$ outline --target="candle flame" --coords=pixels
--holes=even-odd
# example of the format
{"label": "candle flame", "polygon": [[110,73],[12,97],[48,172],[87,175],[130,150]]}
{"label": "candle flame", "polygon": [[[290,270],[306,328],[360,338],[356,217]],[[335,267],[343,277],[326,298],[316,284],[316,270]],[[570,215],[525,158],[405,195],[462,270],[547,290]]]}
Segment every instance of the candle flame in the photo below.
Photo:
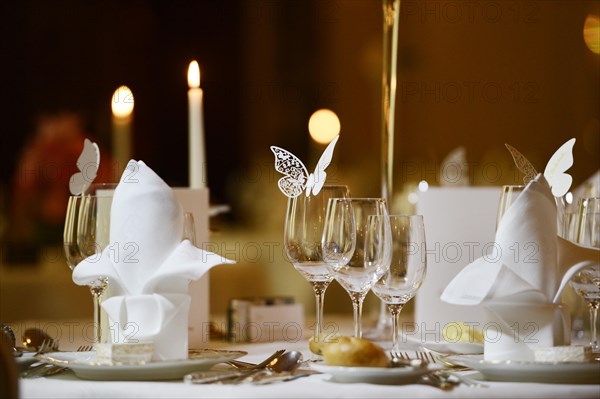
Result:
{"label": "candle flame", "polygon": [[188,84],[189,88],[199,88],[200,86],[200,71],[199,67],[198,62],[194,60],[190,64],[188,70]]}
{"label": "candle flame", "polygon": [[134,105],[134,98],[132,92],[128,87],[123,85],[116,89],[112,97],[111,101],[111,105],[113,116],[117,118],[126,118],[130,116],[133,111]]}

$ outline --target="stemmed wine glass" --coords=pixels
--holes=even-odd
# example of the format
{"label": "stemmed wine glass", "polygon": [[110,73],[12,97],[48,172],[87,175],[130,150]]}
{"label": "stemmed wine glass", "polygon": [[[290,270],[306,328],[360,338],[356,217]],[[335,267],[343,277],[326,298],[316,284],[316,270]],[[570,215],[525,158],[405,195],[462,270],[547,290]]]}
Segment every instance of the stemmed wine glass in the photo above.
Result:
{"label": "stemmed wine glass", "polygon": [[336,279],[349,294],[353,303],[354,319],[354,335],[358,338],[362,337],[362,303],[372,285],[388,271],[391,254],[389,223],[385,222],[382,235],[378,236],[378,245],[373,245],[367,248],[365,245],[371,233],[368,227],[368,217],[372,215],[388,216],[386,201],[380,198],[335,198],[330,200],[328,205],[322,243],[324,256],[330,270],[334,274]]}
{"label": "stemmed wine glass", "polygon": [[[573,276],[570,283],[576,293],[584,299],[588,305],[590,317],[590,344],[594,353],[600,352],[597,335],[597,316],[600,305],[600,265],[596,264],[585,268]],[[580,199],[577,213],[576,232],[576,242],[582,246],[600,248],[600,197],[593,198],[584,198]]]}
{"label": "stemmed wine glass", "polygon": [[349,196],[348,186],[342,185],[324,185],[317,196],[307,196],[303,193],[297,197],[288,199],[284,233],[284,243],[287,257],[294,267],[313,287],[316,299],[316,317],[314,335],[316,340],[320,336],[322,329],[324,294],[334,277],[325,262],[321,248],[321,241],[325,218],[326,207],[329,199],[334,197],[345,198]]}
{"label": "stemmed wine glass", "polygon": [[[67,207],[63,239],[63,244],[68,266],[72,269],[84,259],[94,255],[99,256],[102,251],[109,243],[110,221],[110,211],[115,184],[95,184],[85,193],[79,196],[70,196]],[[102,342],[103,338],[101,302],[102,297],[107,287],[107,279],[98,279],[89,285],[94,305],[94,342]]]}
{"label": "stemmed wine glass", "polygon": [[373,248],[381,245],[385,222],[388,221],[391,229],[391,237],[392,255],[389,269],[386,274],[373,285],[372,290],[386,305],[392,317],[392,346],[394,351],[399,351],[400,324],[399,319],[400,313],[403,307],[416,293],[424,281],[426,270],[425,230],[422,215],[407,216],[403,215],[390,215],[389,217],[381,216],[370,216],[368,224],[369,232],[366,243],[366,248]]}

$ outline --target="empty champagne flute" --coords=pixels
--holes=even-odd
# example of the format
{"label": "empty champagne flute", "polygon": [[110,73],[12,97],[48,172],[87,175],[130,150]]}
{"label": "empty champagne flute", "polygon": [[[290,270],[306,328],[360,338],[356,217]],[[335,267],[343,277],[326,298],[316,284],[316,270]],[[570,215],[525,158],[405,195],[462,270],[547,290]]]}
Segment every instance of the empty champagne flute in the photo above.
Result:
{"label": "empty champagne flute", "polygon": [[366,248],[375,248],[381,245],[379,241],[383,235],[385,221],[389,221],[391,232],[391,240],[392,254],[389,269],[373,286],[372,290],[387,306],[392,318],[392,345],[393,351],[399,351],[400,322],[400,313],[405,304],[412,299],[423,283],[426,273],[426,264],[425,231],[422,215],[390,215],[390,217],[374,216],[369,217],[369,234],[367,235]]}
{"label": "empty champagne flute", "polygon": [[381,198],[335,198],[330,200],[328,205],[322,243],[324,256],[330,270],[334,274],[336,279],[348,293],[352,301],[354,314],[354,335],[358,338],[362,337],[362,307],[363,301],[372,285],[383,276],[389,267],[389,260],[391,255],[389,223],[383,232],[385,236],[379,237],[381,241],[379,247],[366,248],[365,244],[369,234],[368,223],[368,217],[372,215],[388,216],[386,201]]}
{"label": "empty champagne flute", "polygon": [[284,233],[284,245],[288,259],[299,273],[312,285],[316,300],[316,316],[314,334],[316,340],[321,333],[322,329],[324,294],[334,277],[323,258],[323,252],[321,248],[321,241],[324,225],[326,207],[329,199],[335,197],[345,198],[349,196],[348,187],[343,185],[324,185],[317,196],[307,196],[303,193],[297,197],[288,199]]}
{"label": "empty champagne flute", "polygon": [[[590,320],[590,343],[593,352],[598,353],[600,349],[597,336],[597,316],[600,305],[600,265],[596,264],[585,268],[573,276],[570,283],[576,293],[586,301],[589,310]],[[596,197],[592,198],[584,198],[580,199],[577,213],[577,225],[576,242],[581,245],[588,247],[600,248],[600,198]]]}

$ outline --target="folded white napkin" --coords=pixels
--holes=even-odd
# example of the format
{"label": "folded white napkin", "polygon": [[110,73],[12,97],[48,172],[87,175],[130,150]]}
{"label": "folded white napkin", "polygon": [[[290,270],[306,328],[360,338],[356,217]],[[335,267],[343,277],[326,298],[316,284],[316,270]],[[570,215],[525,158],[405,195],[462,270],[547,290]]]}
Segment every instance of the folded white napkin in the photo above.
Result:
{"label": "folded white napkin", "polygon": [[80,285],[87,285],[101,277],[107,278],[113,295],[101,304],[111,320],[111,339],[116,343],[144,341],[153,341],[155,349],[153,360],[187,359],[188,347],[188,317],[190,302],[188,287],[190,282],[199,278],[215,265],[234,262],[213,253],[199,249],[186,240],[182,241],[183,229],[183,211],[172,190],[159,176],[141,161],[137,162],[132,160],[128,165],[115,191],[111,209],[110,243],[100,255],[87,258],[78,264],[73,273],[73,281]]}
{"label": "folded white napkin", "polygon": [[568,344],[570,340],[570,324],[568,308],[554,300],[565,272],[574,270],[590,264],[598,253],[557,238],[555,201],[548,184],[542,175],[538,175],[526,188],[504,215],[497,229],[495,244],[491,253],[476,260],[464,268],[449,284],[441,295],[443,301],[459,305],[481,305],[486,309],[487,321],[483,328],[485,335],[484,356],[486,360],[534,360],[535,347],[546,347]]}

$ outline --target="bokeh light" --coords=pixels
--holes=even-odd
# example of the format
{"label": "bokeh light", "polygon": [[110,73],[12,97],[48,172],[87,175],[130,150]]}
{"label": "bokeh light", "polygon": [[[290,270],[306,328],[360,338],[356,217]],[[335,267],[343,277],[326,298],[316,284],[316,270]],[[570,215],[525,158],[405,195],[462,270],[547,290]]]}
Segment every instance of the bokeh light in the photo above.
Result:
{"label": "bokeh light", "polygon": [[311,138],[320,144],[328,144],[336,136],[340,133],[341,127],[338,116],[332,111],[327,109],[321,109],[314,112],[309,119],[308,127]]}
{"label": "bokeh light", "polygon": [[596,54],[600,54],[600,18],[595,15],[591,14],[587,16],[584,24],[583,33],[584,40],[587,46],[590,50]]}

